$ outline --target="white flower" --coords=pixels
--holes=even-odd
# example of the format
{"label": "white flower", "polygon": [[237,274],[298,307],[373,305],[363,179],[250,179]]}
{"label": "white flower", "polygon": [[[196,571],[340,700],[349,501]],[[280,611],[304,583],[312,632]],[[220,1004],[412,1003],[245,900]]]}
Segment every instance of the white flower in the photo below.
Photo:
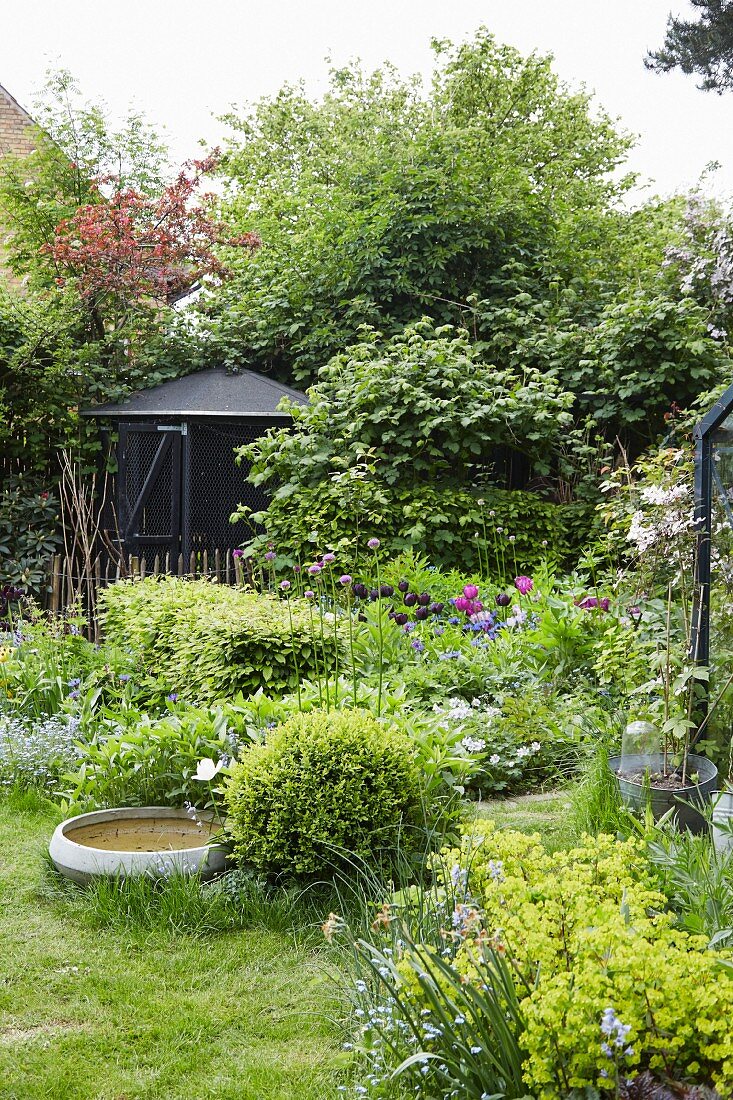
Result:
{"label": "white flower", "polygon": [[191,777],[198,781],[210,782],[224,766],[223,758],[216,762],[211,758],[203,758],[198,763],[196,773]]}
{"label": "white flower", "polygon": [[672,503],[689,495],[689,486],[681,484],[665,490],[662,486],[644,486],[641,490],[641,497],[647,503],[654,505],[663,505]]}
{"label": "white flower", "polygon": [[494,765],[498,765],[500,762],[500,756],[497,754],[492,754],[489,758],[489,764]]}
{"label": "white flower", "polygon": [[538,753],[541,749],[541,743],[535,741],[531,743],[530,748],[533,753]]}
{"label": "white flower", "polygon": [[469,736],[463,738],[461,743],[464,749],[469,752],[480,752],[484,750],[486,742],[482,739],[476,738]]}
{"label": "white flower", "polygon": [[517,750],[516,755],[517,759],[523,759],[530,755],[531,755],[531,749],[526,746],[522,746]]}

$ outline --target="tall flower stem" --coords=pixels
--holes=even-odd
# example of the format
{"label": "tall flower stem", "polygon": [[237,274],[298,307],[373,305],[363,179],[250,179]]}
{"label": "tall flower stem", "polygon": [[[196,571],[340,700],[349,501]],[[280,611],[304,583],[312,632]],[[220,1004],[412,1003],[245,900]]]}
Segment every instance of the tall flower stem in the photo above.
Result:
{"label": "tall flower stem", "polygon": [[316,639],[312,604],[312,600],[316,595],[308,599],[311,643],[313,648],[313,657],[315,673],[318,684],[319,706],[323,706],[323,700],[321,679],[318,662],[318,649]]}
{"label": "tall flower stem", "polygon": [[323,592],[317,589],[319,604],[319,616],[321,655],[322,655],[324,684],[326,707],[327,713],[330,709],[330,673],[328,668],[327,653],[325,638],[323,598]]}
{"label": "tall flower stem", "polygon": [[378,620],[378,657],[379,663],[378,676],[377,717],[381,717],[382,696],[383,688],[383,663],[384,645],[382,612],[381,579],[378,551],[380,543],[378,539],[374,538],[368,541],[369,548],[373,550],[375,561],[377,589],[378,594],[376,603]]}
{"label": "tall flower stem", "polygon": [[329,568],[329,574],[332,600],[333,614],[334,667],[335,671],[334,702],[334,706],[338,708],[339,690],[339,671],[338,620],[339,606],[334,578],[333,569]]}
{"label": "tall flower stem", "polygon": [[[347,604],[349,624],[349,637],[351,664],[352,687],[354,708],[358,706],[357,699],[357,673],[355,660],[353,619],[352,594],[349,589],[347,592]],[[731,743],[733,746],[733,738]]]}
{"label": "tall flower stem", "polygon": [[297,681],[297,686],[298,708],[302,714],[301,681],[299,664],[291,605],[289,592],[286,592],[286,599],[288,611],[291,637],[291,644]]}

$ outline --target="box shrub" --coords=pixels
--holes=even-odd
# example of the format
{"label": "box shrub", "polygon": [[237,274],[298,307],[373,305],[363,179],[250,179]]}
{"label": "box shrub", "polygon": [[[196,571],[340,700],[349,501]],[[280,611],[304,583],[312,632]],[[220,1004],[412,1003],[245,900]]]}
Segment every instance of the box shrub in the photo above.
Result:
{"label": "box shrub", "polygon": [[417,840],[422,819],[420,778],[411,741],[403,733],[376,720],[367,712],[359,710],[325,712],[321,710],[294,716],[271,732],[264,744],[251,746],[233,768],[226,793],[236,856],[244,862],[265,873],[307,876],[322,873],[331,865],[350,860],[393,862],[398,848],[409,852]]}
{"label": "box shrub", "polygon": [[163,669],[170,686],[183,700],[206,700],[251,694],[261,688],[273,695],[295,690],[300,678],[315,677],[334,662],[335,644],[331,630],[322,639],[311,620],[311,609],[304,600],[291,599],[292,629],[286,601],[273,595],[262,595],[201,580],[195,581],[166,576],[121,582],[109,587],[102,595],[102,623],[107,641],[131,651],[141,664],[157,674]]}

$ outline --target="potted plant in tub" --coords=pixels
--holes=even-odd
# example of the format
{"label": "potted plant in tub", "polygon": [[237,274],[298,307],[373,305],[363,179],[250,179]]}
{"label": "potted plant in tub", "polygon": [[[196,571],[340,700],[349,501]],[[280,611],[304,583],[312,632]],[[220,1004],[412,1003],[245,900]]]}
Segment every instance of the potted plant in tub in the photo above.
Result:
{"label": "potted plant in tub", "polygon": [[663,692],[658,694],[659,677],[652,681],[641,690],[657,690],[648,707],[649,721],[633,721],[626,727],[621,755],[610,759],[609,765],[616,775],[624,802],[632,808],[642,810],[648,803],[656,820],[672,812],[679,826],[694,832],[701,832],[706,825],[702,810],[717,788],[717,768],[709,759],[690,751],[700,736],[710,714],[698,728],[692,718],[704,683],[708,677],[708,669],[687,661],[674,673],[669,650],[661,656]]}

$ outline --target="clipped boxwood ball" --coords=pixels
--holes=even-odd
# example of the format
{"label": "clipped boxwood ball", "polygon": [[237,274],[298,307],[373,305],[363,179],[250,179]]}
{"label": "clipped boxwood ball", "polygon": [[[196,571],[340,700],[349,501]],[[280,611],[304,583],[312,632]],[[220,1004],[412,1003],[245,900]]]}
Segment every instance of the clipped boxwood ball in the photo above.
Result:
{"label": "clipped boxwood ball", "polygon": [[368,712],[358,710],[318,711],[297,715],[271,731],[265,743],[252,746],[233,768],[226,792],[235,857],[266,874],[305,876],[327,874],[334,864],[343,866],[349,862],[347,853],[366,862],[392,863],[397,853],[415,845],[422,820],[420,775],[410,740],[399,729],[381,724]]}

